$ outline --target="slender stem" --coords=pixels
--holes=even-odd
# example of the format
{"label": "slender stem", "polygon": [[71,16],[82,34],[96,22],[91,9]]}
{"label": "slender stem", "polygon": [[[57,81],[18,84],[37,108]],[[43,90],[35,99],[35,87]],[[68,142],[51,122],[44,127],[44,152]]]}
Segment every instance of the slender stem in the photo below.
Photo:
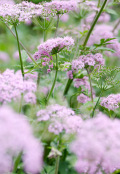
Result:
{"label": "slender stem", "polygon": [[[38,65],[34,59],[24,45],[19,41],[19,43],[21,46],[26,52],[30,58],[34,63],[35,64],[38,66]],[[10,28],[7,23],[4,23],[6,26],[10,31],[15,38],[16,38],[16,36],[12,30]]]}
{"label": "slender stem", "polygon": [[101,96],[103,92],[103,90],[101,90],[99,97],[96,103],[94,108],[93,109],[92,114],[91,112],[91,117],[94,117],[94,113],[100,100]]}
{"label": "slender stem", "polygon": [[97,6],[99,9],[100,4],[100,0],[98,0],[98,4]]}
{"label": "slender stem", "polygon": [[38,72],[37,83],[37,91],[39,86],[40,80],[40,74],[41,76],[40,72]]}
{"label": "slender stem", "polygon": [[47,98],[47,104],[49,100],[49,99],[52,94],[53,90],[54,89],[57,78],[58,70],[58,62],[57,53],[56,56],[56,69],[55,76],[51,89]]}
{"label": "slender stem", "polygon": [[[100,10],[97,14],[94,20],[93,21],[93,22],[89,31],[87,35],[83,44],[83,48],[84,47],[86,46],[92,32],[101,14],[106,4],[107,0],[105,0]],[[67,94],[68,90],[69,90],[71,84],[70,84],[68,89],[67,85],[65,88],[64,95]],[[67,92],[65,92],[66,90]],[[68,83],[67,84],[68,86]],[[92,88],[91,87],[91,89],[92,89]]]}
{"label": "slender stem", "polygon": [[114,27],[112,31],[114,34],[115,29],[116,30],[120,23],[120,18]]}
{"label": "slender stem", "polygon": [[65,89],[63,94],[64,96],[67,95],[68,92],[71,85],[73,81],[73,79],[68,79]]}
{"label": "slender stem", "polygon": [[[45,42],[46,38],[45,18],[44,17],[43,40]],[[41,76],[41,72],[40,71],[38,72],[38,78],[37,78],[37,90],[39,88],[39,83],[40,83],[40,76]],[[40,70],[40,69],[39,70]]]}
{"label": "slender stem", "polygon": [[22,107],[23,98],[23,94],[22,92],[20,102],[19,113],[21,113]]}
{"label": "slender stem", "polygon": [[55,33],[55,39],[57,37],[57,33],[59,24],[59,20],[60,18],[58,13],[57,15],[57,20]]}
{"label": "slender stem", "polygon": [[22,152],[20,152],[17,157],[14,163],[14,165],[13,172],[16,173],[18,168],[18,166],[20,162],[22,156]]}
{"label": "slender stem", "polygon": [[99,18],[107,2],[107,0],[105,0],[100,10],[97,14],[94,20],[88,33],[83,44],[84,48],[86,46],[90,36]]}
{"label": "slender stem", "polygon": [[46,37],[46,32],[45,21],[46,19],[44,17],[44,22],[43,35],[43,40],[45,43]]}
{"label": "slender stem", "polygon": [[55,174],[58,174],[59,166],[60,156],[57,156],[56,159],[55,170]]}
{"label": "slender stem", "polygon": [[19,54],[20,62],[22,75],[24,79],[24,74],[23,63],[22,59],[20,46],[19,39],[18,35],[17,30],[16,24],[14,24],[14,27],[16,35],[17,42]]}
{"label": "slender stem", "polygon": [[91,77],[89,72],[87,68],[86,69],[88,75],[90,86],[91,96],[91,100],[93,103],[93,95],[92,84]]}

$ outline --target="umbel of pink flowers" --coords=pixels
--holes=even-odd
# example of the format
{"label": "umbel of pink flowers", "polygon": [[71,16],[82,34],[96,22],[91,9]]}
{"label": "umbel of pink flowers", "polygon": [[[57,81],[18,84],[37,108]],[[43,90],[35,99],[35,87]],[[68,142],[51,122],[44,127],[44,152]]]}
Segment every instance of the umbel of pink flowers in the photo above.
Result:
{"label": "umbel of pink flowers", "polygon": [[5,104],[6,103],[7,103],[18,100],[21,98],[21,94],[24,94],[24,99],[25,103],[29,103],[34,104],[36,103],[36,97],[35,93],[37,88],[36,82],[33,80],[34,76],[35,75],[29,74],[25,74],[25,78],[23,81],[22,75],[20,71],[14,72],[14,70],[13,70],[8,69],[1,74],[0,75],[0,82],[1,80],[0,87],[0,102]]}
{"label": "umbel of pink flowers", "polygon": [[119,159],[120,153],[120,121],[119,119],[115,119],[113,120],[101,113],[96,117],[82,122],[80,131],[77,136],[76,140],[71,144],[71,151],[76,154],[77,158],[77,163],[76,161],[75,167],[78,173],[100,174],[104,173],[109,174],[120,168],[120,157]]}
{"label": "umbel of pink flowers", "polygon": [[64,13],[75,10],[78,4],[72,1],[68,2],[69,1],[63,1],[59,2],[57,1],[53,1],[49,3],[37,4],[33,4],[35,3],[29,2],[24,1],[18,4],[10,3],[7,2],[3,3],[0,2],[0,17],[2,17],[5,21],[14,24],[12,23],[17,23],[29,21],[31,19],[35,17],[41,16],[42,17],[46,17],[55,16],[58,12],[63,14]]}
{"label": "umbel of pink flowers", "polygon": [[35,174],[40,172],[42,168],[43,162],[42,158],[43,154],[43,148],[41,144],[33,135],[32,130],[27,120],[24,115],[18,114],[14,112],[11,108],[5,106],[1,106],[3,107],[0,107],[0,174],[3,174],[14,171],[13,170],[13,168],[14,164],[13,159],[19,155],[21,152],[22,154],[22,156],[21,157],[23,162],[24,168],[27,173]]}
{"label": "umbel of pink flowers", "polygon": [[77,59],[73,60],[71,64],[71,71],[70,69],[67,73],[68,78],[73,79],[73,73],[75,73],[80,72],[78,71],[84,68],[86,68],[86,66],[89,67],[94,66],[94,68],[99,68],[99,67],[104,65],[105,63],[105,61],[101,53],[95,53],[97,54],[92,54],[82,55]]}
{"label": "umbel of pink flowers", "polygon": [[47,121],[49,122],[48,131],[53,133],[57,135],[63,132],[64,130],[66,134],[72,134],[76,133],[80,131],[80,127],[82,122],[82,118],[81,120],[80,116],[76,115],[74,111],[71,109],[64,106],[62,106],[57,104],[55,105],[51,105],[49,106],[45,109],[43,109],[37,112],[38,121],[40,122]]}
{"label": "umbel of pink flowers", "polygon": [[120,100],[120,94],[110,94],[109,96],[105,97],[102,98],[101,105],[102,106],[108,109],[109,110],[114,110],[118,108],[119,108]]}
{"label": "umbel of pink flowers", "polygon": [[52,55],[59,53],[62,49],[67,48],[65,49],[69,49],[70,46],[74,45],[74,41],[71,37],[67,36],[63,38],[58,37],[54,39],[49,39],[45,42],[41,44],[38,46],[38,50],[34,55],[34,59],[36,60],[41,59],[42,61],[42,65],[44,66],[48,66],[48,70],[50,73],[50,69],[53,68],[53,63],[52,59],[53,61]]}

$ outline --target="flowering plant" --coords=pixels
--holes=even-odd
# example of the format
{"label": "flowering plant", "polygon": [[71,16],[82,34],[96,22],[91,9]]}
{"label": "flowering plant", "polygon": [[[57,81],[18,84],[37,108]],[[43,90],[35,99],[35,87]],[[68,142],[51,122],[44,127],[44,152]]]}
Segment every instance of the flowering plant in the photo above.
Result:
{"label": "flowering plant", "polygon": [[120,78],[120,29],[119,10],[117,9],[120,5],[119,1],[113,0],[84,1],[78,0],[56,0],[36,2],[34,0],[17,2],[17,0],[4,1],[0,0],[0,106],[0,174],[91,174],[106,174],[115,173],[120,171],[120,160],[119,156],[120,150],[120,145],[119,141],[120,135]]}

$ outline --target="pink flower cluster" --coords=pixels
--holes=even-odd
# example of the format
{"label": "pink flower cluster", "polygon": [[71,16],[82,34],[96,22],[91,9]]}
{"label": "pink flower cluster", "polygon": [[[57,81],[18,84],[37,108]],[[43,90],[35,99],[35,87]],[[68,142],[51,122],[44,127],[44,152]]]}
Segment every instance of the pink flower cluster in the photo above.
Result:
{"label": "pink flower cluster", "polygon": [[0,17],[1,17],[6,21],[13,24],[14,23],[25,22],[29,20],[34,17],[38,16],[43,15],[43,6],[39,4],[38,5],[31,2],[22,1],[24,2],[17,4],[7,4],[9,3],[4,4],[0,4]]}
{"label": "pink flower cluster", "polygon": [[74,60],[72,62],[72,70],[77,72],[82,69],[84,68],[84,62],[78,59]]}
{"label": "pink flower cluster", "polygon": [[[90,85],[88,81],[88,78],[89,77],[85,76],[84,77],[80,79],[76,78],[78,79],[74,79],[74,87],[78,88],[81,87],[81,91],[84,91],[82,92],[87,91],[89,94],[90,90]],[[90,98],[89,97],[82,93],[79,95],[78,94],[77,101],[80,103],[87,103],[85,102],[90,101]]]}
{"label": "pink flower cluster", "polygon": [[64,107],[66,106],[61,106],[57,104],[56,105],[52,105],[47,107],[46,109],[38,111],[37,113],[38,121],[49,121],[50,123],[48,128],[49,132],[51,132],[57,135],[58,134],[62,132],[63,131],[65,131],[65,133],[75,133],[80,131],[80,127],[82,120],[80,117],[80,116],[75,115],[75,112],[69,108]]}
{"label": "pink flower cluster", "polygon": [[32,130],[27,120],[24,115],[21,115],[14,112],[11,108],[5,106],[1,106],[3,107],[0,107],[0,152],[0,174],[11,172],[12,172],[13,168],[13,158],[18,156],[21,151],[22,153],[22,158],[24,166],[25,171],[29,173],[34,174],[39,173],[42,168],[43,163],[42,159],[43,153],[43,148],[39,141],[33,136]]}
{"label": "pink flower cluster", "polygon": [[4,0],[0,0],[0,4],[13,4],[11,5],[15,4],[14,0],[8,0],[10,1],[6,0],[2,1]]}
{"label": "pink flower cluster", "polygon": [[59,52],[66,47],[67,49],[71,46],[74,45],[74,40],[70,37],[67,36],[63,38],[58,37],[54,39],[50,39],[43,43],[38,46],[38,50],[34,55],[35,60],[41,59],[42,60],[42,64],[43,66],[47,66],[49,67],[48,70],[50,71],[51,68],[53,68],[52,57],[52,55],[57,53]]}
{"label": "pink flower cluster", "polygon": [[3,103],[11,102],[13,99],[13,101],[17,100],[22,97],[21,96],[22,93],[25,94],[24,99],[26,103],[30,103],[35,104],[36,102],[36,97],[34,93],[36,92],[37,86],[36,88],[36,83],[31,79],[30,78],[23,81],[22,75],[20,71],[19,71],[15,73],[14,70],[11,70],[7,69],[6,71],[1,74],[0,75],[0,82],[1,80],[0,87],[0,102]]}
{"label": "pink flower cluster", "polygon": [[118,108],[119,108],[120,98],[120,94],[112,94],[107,97],[102,98],[101,105],[102,106],[108,109],[109,110],[114,110]]}
{"label": "pink flower cluster", "polygon": [[68,78],[73,79],[73,73],[76,72],[77,72],[82,69],[86,67],[87,66],[94,66],[95,68],[98,67],[103,66],[105,62],[104,58],[103,58],[102,54],[98,53],[94,54],[93,56],[93,54],[81,55],[78,59],[74,60],[73,60],[71,64],[72,64],[72,70],[69,70],[67,73]]}
{"label": "pink flower cluster", "polygon": [[96,66],[94,67],[103,66],[105,62],[105,60],[103,58],[102,54],[100,53],[96,53],[95,55],[91,54],[85,55],[80,56],[78,60],[83,62],[84,64],[84,66]]}
{"label": "pink flower cluster", "polygon": [[66,1],[63,0],[59,1],[55,0],[51,2],[49,2],[44,4],[44,7],[48,9],[51,9],[51,11],[55,10],[58,14],[62,14],[67,12],[76,10],[77,6],[77,2],[73,1],[74,0]]}
{"label": "pink flower cluster", "polygon": [[106,116],[101,113],[95,118],[86,120],[81,125],[81,129],[76,139],[71,145],[71,151],[76,154],[77,158],[77,163],[76,161],[75,167],[78,173],[100,174],[104,173],[102,171],[107,174],[113,173],[116,170],[120,168],[120,157],[119,159],[120,153],[120,140],[119,142],[120,136],[120,121],[117,119],[112,120],[110,119]]}
{"label": "pink flower cluster", "polygon": [[[90,37],[89,42],[88,40],[88,45],[90,46],[94,44],[99,44],[101,39],[115,38],[115,37],[112,31],[113,28],[111,26],[105,25],[97,25],[94,31],[93,32],[93,33]],[[108,42],[112,44],[108,44],[107,47],[114,50],[115,52],[113,55],[111,52],[111,56],[115,56],[120,57],[120,44],[118,40],[116,39],[110,41]]]}
{"label": "pink flower cluster", "polygon": [[78,79],[79,78],[75,79],[74,80],[74,87],[78,88],[81,87],[83,87],[86,91],[87,89],[89,93],[90,91],[90,85],[88,81],[88,77],[86,76],[82,77],[84,78]]}
{"label": "pink flower cluster", "polygon": [[85,103],[91,100],[90,99],[90,98],[84,94],[82,93],[77,97],[77,101],[80,103]]}

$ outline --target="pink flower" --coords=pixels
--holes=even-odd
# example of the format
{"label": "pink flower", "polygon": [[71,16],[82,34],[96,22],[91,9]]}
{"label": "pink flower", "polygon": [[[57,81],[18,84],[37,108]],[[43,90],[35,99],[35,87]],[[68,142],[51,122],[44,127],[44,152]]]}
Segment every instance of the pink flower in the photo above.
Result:
{"label": "pink flower", "polygon": [[81,123],[81,128],[76,139],[71,145],[71,150],[77,157],[77,161],[75,165],[75,167],[78,173],[87,173],[91,174],[95,173],[100,174],[102,169],[106,174],[112,173],[116,170],[120,168],[120,157],[119,159],[120,151],[120,143],[119,139],[120,135],[120,123],[119,119],[110,119],[106,116],[101,113],[95,118],[89,119]]}
{"label": "pink flower", "polygon": [[106,97],[102,98],[101,105],[102,106],[108,109],[109,110],[114,110],[118,108],[119,108],[120,98],[120,94],[113,94],[109,95],[109,96],[105,98]]}
{"label": "pink flower", "polygon": [[86,89],[86,91],[87,89],[89,93],[90,91],[90,85],[88,81],[88,77],[84,76],[83,78],[79,79],[74,79],[74,87],[78,88],[81,87]]}
{"label": "pink flower", "polygon": [[43,153],[43,149],[41,144],[33,135],[32,130],[25,116],[20,114],[15,113],[13,110],[8,107],[4,106],[0,107],[0,142],[1,140],[0,147],[0,174],[11,172],[13,168],[13,157],[17,157],[21,151],[23,153],[22,157],[24,166],[26,172],[30,172],[31,174],[35,174],[41,170],[42,168],[43,163],[42,159]]}
{"label": "pink flower", "polygon": [[[37,88],[37,86],[35,82],[34,82],[32,78],[32,73],[30,76],[29,74],[25,75],[25,77],[24,82],[22,76],[21,71],[17,71],[15,74],[14,70],[11,70],[7,69],[6,71],[1,74],[0,75],[0,79],[1,83],[0,84],[0,102],[3,103],[7,103],[13,101],[19,100],[21,97],[22,92],[24,94],[31,92],[29,93],[35,93]],[[35,100],[35,97],[34,98]]]}
{"label": "pink flower", "polygon": [[53,133],[57,135],[62,132],[65,131],[65,133],[73,134],[78,132],[80,131],[80,127],[82,120],[80,116],[75,115],[75,113],[72,109],[68,108],[64,107],[66,106],[61,106],[57,104],[56,105],[52,105],[47,107],[46,109],[38,111],[37,113],[38,121],[47,121],[49,122],[48,131]]}
{"label": "pink flower", "polygon": [[70,46],[74,45],[74,40],[70,37],[67,36],[63,38],[58,37],[54,39],[50,39],[43,43],[38,46],[38,51],[34,54],[34,58],[35,60],[42,59],[42,64],[43,66],[47,66],[49,67],[47,71],[48,73],[52,70],[50,69],[53,68],[53,60],[52,55],[56,54],[66,47],[68,50]]}
{"label": "pink flower", "polygon": [[90,98],[87,96],[83,94],[81,94],[77,97],[77,101],[80,103],[87,103],[85,102],[90,101]]}
{"label": "pink flower", "polygon": [[60,1],[54,0],[55,1],[49,2],[44,4],[44,8],[49,11],[57,11],[55,12],[60,14],[61,13],[62,14],[67,12],[76,10],[77,6],[77,2],[71,0],[69,1],[62,1],[64,0]]}

